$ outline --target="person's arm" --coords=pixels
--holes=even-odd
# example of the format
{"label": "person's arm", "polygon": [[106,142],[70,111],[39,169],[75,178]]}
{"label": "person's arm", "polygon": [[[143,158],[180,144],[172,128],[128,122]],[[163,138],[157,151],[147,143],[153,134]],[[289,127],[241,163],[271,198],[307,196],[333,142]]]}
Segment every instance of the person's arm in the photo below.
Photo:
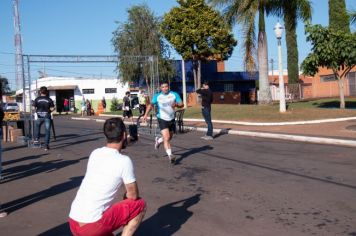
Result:
{"label": "person's arm", "polygon": [[139,192],[137,184],[137,182],[132,182],[134,183],[126,184],[125,183],[126,194],[125,192],[124,198],[131,199],[131,200],[135,200],[139,198]]}
{"label": "person's arm", "polygon": [[145,121],[146,123],[148,115],[150,112],[153,106],[152,104],[149,104],[146,109],[146,112],[144,116],[143,117],[143,121]]}
{"label": "person's arm", "polygon": [[183,101],[182,100],[179,95],[179,94],[174,92],[176,98],[174,103],[172,105],[173,109],[175,107],[181,108],[184,107]]}

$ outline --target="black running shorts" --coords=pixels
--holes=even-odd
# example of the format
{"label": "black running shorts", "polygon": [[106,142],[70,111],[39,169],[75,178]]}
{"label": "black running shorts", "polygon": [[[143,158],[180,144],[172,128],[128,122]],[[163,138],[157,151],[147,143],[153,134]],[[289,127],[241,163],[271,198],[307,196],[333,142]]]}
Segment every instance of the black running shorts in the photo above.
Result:
{"label": "black running shorts", "polygon": [[158,123],[160,128],[160,130],[166,129],[168,128],[170,132],[173,132],[175,129],[175,119],[171,120],[172,121],[168,121],[158,118],[157,119]]}

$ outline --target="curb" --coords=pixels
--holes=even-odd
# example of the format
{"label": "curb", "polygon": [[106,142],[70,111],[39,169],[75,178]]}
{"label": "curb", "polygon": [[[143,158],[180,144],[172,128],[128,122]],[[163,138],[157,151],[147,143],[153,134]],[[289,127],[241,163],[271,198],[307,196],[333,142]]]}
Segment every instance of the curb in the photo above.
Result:
{"label": "curb", "polygon": [[[218,129],[214,129],[214,132],[227,134],[231,134],[245,136],[253,137],[266,138],[278,139],[292,141],[305,142],[319,144],[335,145],[351,147],[356,147],[356,141],[352,140],[347,140],[330,138],[314,137],[310,136],[292,135],[287,134],[271,133],[260,132],[240,131],[234,130]],[[188,127],[193,130],[202,131],[206,132],[208,128],[204,128],[198,127],[199,128],[192,127]]]}
{"label": "curb", "polygon": [[[214,133],[219,133],[236,135],[262,138],[268,138],[284,140],[293,141],[312,143],[319,144],[331,145],[335,145],[351,147],[356,147],[356,141],[352,140],[347,140],[331,138],[314,137],[310,136],[294,135],[274,133],[259,132],[243,131],[234,130],[220,129],[213,129]],[[193,130],[202,132],[206,132],[208,128],[188,126],[184,127],[189,130]],[[76,118],[72,117],[72,119],[77,120],[94,120],[97,122],[105,122],[105,119],[100,119],[80,118]]]}
{"label": "curb", "polygon": [[[318,120],[303,121],[283,122],[246,122],[238,121],[218,120],[212,120],[213,123],[228,124],[240,125],[249,126],[277,126],[294,125],[315,124],[327,123],[345,121],[356,120],[356,117],[345,117],[341,118],[326,119]],[[184,121],[199,122],[205,122],[204,119],[203,119],[184,118]],[[109,117],[121,117],[121,115],[111,115],[101,114],[98,116]],[[136,117],[134,116],[134,118],[138,118]]]}

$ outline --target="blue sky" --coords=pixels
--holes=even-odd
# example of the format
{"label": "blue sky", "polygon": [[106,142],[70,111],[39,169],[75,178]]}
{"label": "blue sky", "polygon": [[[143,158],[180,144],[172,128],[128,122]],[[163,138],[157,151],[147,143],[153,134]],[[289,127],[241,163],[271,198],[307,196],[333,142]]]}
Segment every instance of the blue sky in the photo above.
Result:
{"label": "blue sky", "polygon": [[[136,0],[125,1],[119,0],[20,0],[20,12],[21,30],[24,54],[69,54],[92,55],[112,55],[114,51],[110,41],[112,37],[112,33],[118,26],[114,21],[125,22],[127,18],[126,10],[131,6],[142,3],[146,3],[156,15],[161,16],[177,4],[175,0],[148,0],[144,1]],[[1,11],[0,18],[0,74],[8,78],[11,85],[15,84],[14,77],[14,51],[13,0],[0,0],[0,7]],[[108,64],[82,64],[78,65],[50,64],[32,65],[31,73],[33,78],[38,75],[37,71],[45,70],[48,75],[96,76],[115,76],[114,65]],[[226,71],[243,71],[243,57],[241,49],[241,36],[239,32],[239,27],[234,27],[235,36],[239,42],[232,56],[226,64]],[[313,10],[313,17],[312,24],[328,25],[328,0],[312,0]],[[274,35],[273,28],[278,19],[269,16],[266,23],[269,51],[269,59],[273,58],[276,61],[273,68],[277,68],[277,42]],[[300,63],[306,57],[310,49],[310,45],[305,40],[303,23],[299,22],[297,31]],[[356,0],[346,0],[347,8],[356,10]],[[286,52],[284,39],[283,42],[283,64],[286,69]],[[174,54],[175,59],[180,59],[179,55]]]}

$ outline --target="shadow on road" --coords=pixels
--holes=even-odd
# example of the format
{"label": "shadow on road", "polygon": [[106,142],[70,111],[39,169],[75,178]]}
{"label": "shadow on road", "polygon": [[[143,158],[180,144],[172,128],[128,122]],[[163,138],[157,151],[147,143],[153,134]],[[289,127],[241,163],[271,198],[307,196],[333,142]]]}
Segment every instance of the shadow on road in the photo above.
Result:
{"label": "shadow on road", "polygon": [[197,148],[192,148],[185,152],[180,154],[179,153],[177,154],[181,156],[176,160],[176,165],[180,164],[181,161],[186,158],[197,153],[209,150],[212,150],[213,148],[213,147],[209,145],[205,145]]}
{"label": "shadow on road", "polygon": [[2,208],[9,213],[10,213],[42,200],[62,193],[75,188],[79,186],[82,180],[83,176],[78,176],[76,177],[72,177],[69,181],[56,185],[53,186],[47,189],[27,196],[2,204]]}
{"label": "shadow on road", "polygon": [[231,131],[231,128],[227,128],[225,129],[221,129],[220,132],[214,135],[214,139],[215,139],[223,135],[229,134],[228,133],[230,129]]}
{"label": "shadow on road", "polygon": [[172,235],[178,231],[181,227],[193,214],[193,212],[188,210],[188,208],[198,203],[200,199],[201,194],[197,194],[192,197],[168,204],[163,206],[158,209],[156,213],[142,223],[135,234],[135,236],[168,236]]}
{"label": "shadow on road", "polygon": [[82,158],[74,160],[54,160],[43,162],[36,162],[28,164],[21,165],[5,169],[3,172],[3,176],[4,178],[1,182],[1,183],[5,183],[9,182],[34,175],[44,172],[48,172],[47,173],[55,171],[61,169],[79,162],[82,160],[88,159],[88,157],[82,157]]}
{"label": "shadow on road", "polygon": [[48,153],[44,153],[46,154],[34,155],[28,156],[17,159],[15,159],[7,161],[2,162],[2,164],[3,166],[13,164],[19,162],[26,161],[39,158],[43,156],[50,154]]}

